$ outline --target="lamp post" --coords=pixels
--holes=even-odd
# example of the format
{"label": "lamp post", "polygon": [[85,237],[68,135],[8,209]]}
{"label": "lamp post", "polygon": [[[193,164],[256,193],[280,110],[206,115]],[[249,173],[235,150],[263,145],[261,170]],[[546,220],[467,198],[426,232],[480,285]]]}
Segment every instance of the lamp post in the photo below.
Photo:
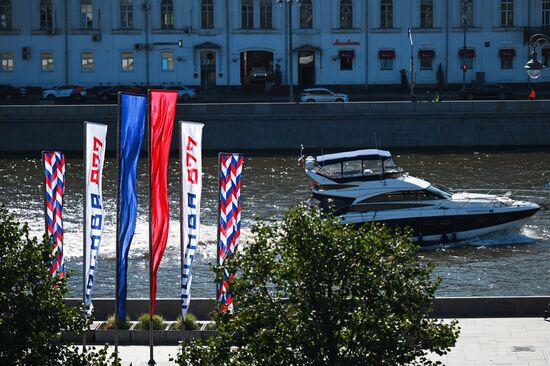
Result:
{"label": "lamp post", "polygon": [[414,61],[414,51],[412,33],[410,26],[408,30],[408,35],[410,43],[410,78],[409,82],[410,90],[410,96],[411,102],[415,102],[416,101],[416,97],[414,93],[415,82]]}
{"label": "lamp post", "polygon": [[463,0],[462,6],[462,10],[463,34],[463,44],[462,67],[463,72],[462,85],[462,89],[465,90],[466,78],[466,74],[467,68],[466,64],[467,50],[466,42],[467,22],[468,19],[467,16],[468,0]]}
{"label": "lamp post", "polygon": [[288,47],[287,51],[288,59],[287,58],[288,64],[288,73],[289,95],[289,102],[294,102],[294,93],[293,62],[292,37],[292,4],[295,2],[300,6],[303,0],[275,0],[281,7],[285,2],[287,6],[287,43]]}
{"label": "lamp post", "polygon": [[529,40],[529,46],[533,48],[533,50],[530,54],[530,58],[524,67],[529,77],[533,79],[536,79],[540,77],[545,67],[538,59],[538,56],[536,50],[537,46],[541,46],[548,41],[550,44],[550,36],[543,34],[539,33],[531,36]]}

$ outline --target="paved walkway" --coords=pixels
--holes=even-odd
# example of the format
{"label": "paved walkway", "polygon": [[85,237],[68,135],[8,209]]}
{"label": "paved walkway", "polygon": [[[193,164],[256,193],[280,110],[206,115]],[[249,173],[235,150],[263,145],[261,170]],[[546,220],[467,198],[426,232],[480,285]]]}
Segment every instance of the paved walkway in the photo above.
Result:
{"label": "paved walkway", "polygon": [[[550,365],[550,321],[545,321],[541,318],[480,318],[478,319],[459,319],[461,333],[458,342],[448,355],[441,357],[435,355],[430,358],[438,360],[449,366],[523,365],[528,366]],[[149,358],[149,348],[145,346],[121,346],[120,351],[123,365],[145,366]],[[155,359],[158,366],[175,365],[169,362],[169,358],[177,353],[177,346],[157,346],[154,351]]]}

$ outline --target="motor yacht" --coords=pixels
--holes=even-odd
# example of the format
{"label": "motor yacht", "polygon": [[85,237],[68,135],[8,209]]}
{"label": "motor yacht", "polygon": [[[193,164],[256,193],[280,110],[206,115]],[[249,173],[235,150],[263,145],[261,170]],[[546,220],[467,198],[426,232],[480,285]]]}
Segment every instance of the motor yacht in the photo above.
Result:
{"label": "motor yacht", "polygon": [[413,239],[422,245],[466,240],[504,230],[518,228],[541,208],[538,204],[513,199],[510,193],[502,195],[456,192],[409,175],[396,165],[389,151],[375,149],[367,149],[305,158],[306,173],[313,179],[312,197],[310,203],[316,204],[324,211],[330,211],[345,224],[358,224],[368,222],[381,222],[392,228],[411,228],[413,232]]}

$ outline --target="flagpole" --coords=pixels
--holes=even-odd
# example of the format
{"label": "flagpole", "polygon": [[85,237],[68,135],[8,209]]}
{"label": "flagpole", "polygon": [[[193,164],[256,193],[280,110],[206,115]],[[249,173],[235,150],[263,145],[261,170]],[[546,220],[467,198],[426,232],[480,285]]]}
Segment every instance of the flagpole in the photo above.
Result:
{"label": "flagpole", "polygon": [[116,186],[116,255],[115,253],[116,267],[115,292],[115,305],[114,318],[115,322],[114,326],[115,334],[115,354],[118,359],[118,342],[119,344],[118,331],[118,293],[120,285],[119,276],[119,256],[120,244],[119,240],[120,210],[120,140],[121,118],[121,93],[119,92],[117,96],[118,101],[117,106],[117,139],[116,162],[116,169],[117,173]]}
{"label": "flagpole", "polygon": [[152,209],[152,195],[151,188],[152,190],[151,177],[151,135],[150,106],[151,92],[149,89],[148,93],[147,114],[146,119],[148,140],[148,171],[149,183],[148,187],[149,211],[149,219],[148,217],[149,225],[149,276],[150,294],[149,305],[150,315],[149,313],[150,327],[150,359],[147,365],[155,365],[153,350],[153,318],[152,309],[153,305],[152,290],[153,264],[152,249],[152,219],[151,215]]}
{"label": "flagpole", "polygon": [[[216,253],[216,265],[221,267],[220,262],[220,247],[219,249],[220,238],[221,212],[221,184],[220,180],[221,174],[221,157],[222,153],[218,153],[218,176],[217,180],[218,190],[218,195],[217,218],[217,232]],[[219,301],[218,296],[218,287],[221,287],[221,283],[216,283],[216,301]]]}
{"label": "flagpole", "polygon": [[[87,223],[86,218],[87,197],[86,192],[87,176],[86,178],[87,170],[87,156],[86,156],[88,147],[87,144],[87,122],[84,122],[83,125],[84,129],[83,138],[84,139],[83,144],[84,148],[83,157],[84,183],[83,206],[83,216],[84,220],[83,225],[83,292],[84,314],[85,319],[87,320],[86,297],[86,244]],[[83,334],[83,353],[86,353],[86,344],[87,324]]]}
{"label": "flagpole", "polygon": [[[180,178],[179,196],[180,206],[180,274],[181,288],[182,294],[180,294],[182,304],[181,305],[183,310],[183,285],[184,265],[184,240],[184,232],[183,209],[183,192],[184,170],[183,163],[184,165],[183,150],[182,141],[183,137],[182,128],[183,122],[179,121],[179,143],[178,141],[179,148],[180,170]],[[183,316],[183,311],[182,312],[182,330],[181,328],[182,334],[181,333],[182,343],[182,350],[185,342],[185,319]]]}

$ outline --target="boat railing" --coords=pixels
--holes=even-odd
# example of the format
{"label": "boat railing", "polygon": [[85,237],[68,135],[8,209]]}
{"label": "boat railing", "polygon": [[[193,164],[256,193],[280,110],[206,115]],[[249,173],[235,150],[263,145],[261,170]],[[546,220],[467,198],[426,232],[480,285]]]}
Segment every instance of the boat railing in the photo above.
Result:
{"label": "boat railing", "polygon": [[[527,189],[505,188],[491,188],[471,189],[465,188],[467,189],[451,189],[452,193],[477,193],[484,194],[493,195],[497,196],[487,203],[487,207],[494,206],[495,204],[504,205],[504,203],[498,200],[499,197],[508,197],[514,200],[528,201],[539,204],[544,208],[550,207],[550,189]],[[465,201],[464,206],[474,198],[469,198]]]}

